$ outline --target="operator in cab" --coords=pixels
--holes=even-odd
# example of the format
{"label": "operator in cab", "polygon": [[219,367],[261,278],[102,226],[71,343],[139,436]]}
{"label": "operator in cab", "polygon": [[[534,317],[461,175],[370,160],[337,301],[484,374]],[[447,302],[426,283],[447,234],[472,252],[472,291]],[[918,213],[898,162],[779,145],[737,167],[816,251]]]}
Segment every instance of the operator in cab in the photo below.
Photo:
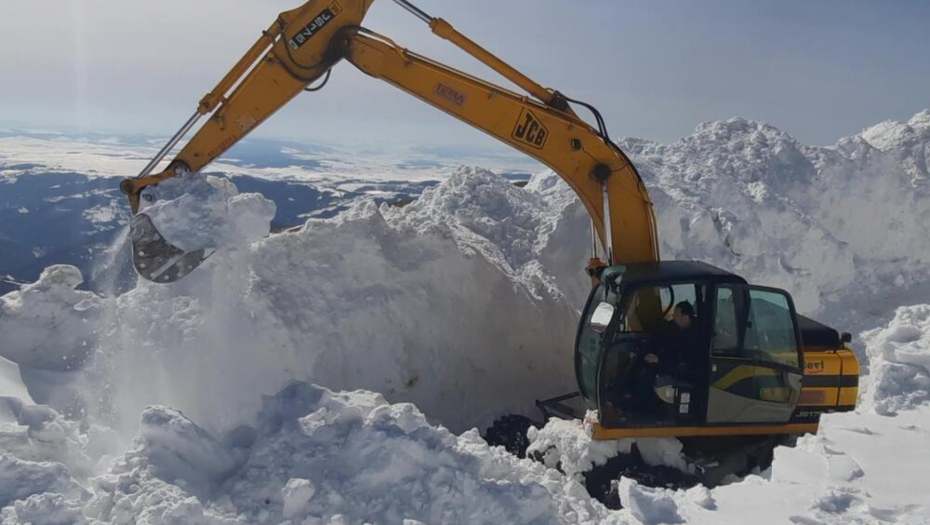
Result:
{"label": "operator in cab", "polygon": [[700,366],[701,358],[698,341],[698,324],[694,307],[689,301],[676,303],[671,321],[666,320],[659,324],[653,336],[654,350],[642,357],[644,365],[635,375],[632,388],[634,405],[647,414],[654,414],[661,411],[664,405],[657,396],[653,388],[658,376],[663,375],[678,378],[691,379]]}
{"label": "operator in cab", "polygon": [[647,354],[643,359],[647,363],[658,365],[658,370],[670,375],[678,375],[678,372],[689,369],[693,371],[699,363],[701,358],[695,345],[697,336],[697,326],[696,313],[693,305],[687,301],[682,301],[675,305],[672,319],[666,326],[659,338],[660,352]]}

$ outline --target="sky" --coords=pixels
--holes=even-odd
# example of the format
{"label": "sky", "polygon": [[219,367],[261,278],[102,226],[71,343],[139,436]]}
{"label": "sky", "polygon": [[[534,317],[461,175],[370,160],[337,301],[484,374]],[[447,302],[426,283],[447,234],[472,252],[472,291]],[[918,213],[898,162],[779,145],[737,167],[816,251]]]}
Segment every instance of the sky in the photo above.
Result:
{"label": "sky", "polygon": [[[692,0],[414,0],[423,11],[441,17],[542,84],[600,107],[612,135],[672,142],[692,132],[698,123],[737,116],[767,121],[808,144],[827,145],[886,119],[904,120],[930,105],[930,1]],[[209,91],[280,12],[298,6],[300,2],[274,0],[32,0],[0,3],[0,124],[85,132],[170,135],[192,114],[200,98]],[[342,62],[323,92],[303,94],[255,132],[261,137],[340,143],[411,143],[442,147],[495,148],[495,141]],[[504,80],[429,31],[428,27],[389,0],[377,0],[364,24],[408,48],[496,82]]]}

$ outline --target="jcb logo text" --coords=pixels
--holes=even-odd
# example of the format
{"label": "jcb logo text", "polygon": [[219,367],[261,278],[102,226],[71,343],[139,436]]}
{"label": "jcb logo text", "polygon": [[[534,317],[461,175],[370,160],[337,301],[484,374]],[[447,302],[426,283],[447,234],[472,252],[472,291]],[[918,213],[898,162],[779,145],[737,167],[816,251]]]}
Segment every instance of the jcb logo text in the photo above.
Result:
{"label": "jcb logo text", "polygon": [[521,114],[512,134],[513,138],[529,145],[537,149],[542,149],[545,145],[549,134],[548,130],[534,114],[529,109],[524,109]]}

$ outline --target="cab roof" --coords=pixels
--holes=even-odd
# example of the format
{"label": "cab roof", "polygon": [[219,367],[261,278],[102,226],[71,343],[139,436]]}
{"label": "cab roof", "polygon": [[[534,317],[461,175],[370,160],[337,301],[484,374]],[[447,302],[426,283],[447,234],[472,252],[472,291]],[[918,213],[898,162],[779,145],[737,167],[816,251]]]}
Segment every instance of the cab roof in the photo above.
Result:
{"label": "cab roof", "polygon": [[737,275],[706,263],[697,261],[662,261],[647,263],[634,263],[609,267],[604,271],[613,274],[622,275],[622,282],[628,284],[643,282],[651,282],[672,281],[681,282],[698,281],[728,284],[747,284],[746,280]]}

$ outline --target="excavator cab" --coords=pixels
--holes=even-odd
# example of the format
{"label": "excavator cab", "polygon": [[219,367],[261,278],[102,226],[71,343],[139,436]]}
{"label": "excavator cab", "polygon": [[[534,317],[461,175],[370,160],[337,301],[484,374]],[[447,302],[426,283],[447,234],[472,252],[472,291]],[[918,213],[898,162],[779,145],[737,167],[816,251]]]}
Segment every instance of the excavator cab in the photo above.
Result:
{"label": "excavator cab", "polygon": [[[804,431],[792,421],[801,396],[804,357],[797,317],[790,295],[782,290],[748,285],[741,277],[703,263],[676,261],[615,266],[603,269],[586,305],[576,339],[575,363],[578,385],[587,409],[596,410],[597,420],[591,422],[595,438],[612,439],[627,437],[774,434]],[[694,314],[686,331],[671,321],[675,306],[685,302],[692,306]]]}

